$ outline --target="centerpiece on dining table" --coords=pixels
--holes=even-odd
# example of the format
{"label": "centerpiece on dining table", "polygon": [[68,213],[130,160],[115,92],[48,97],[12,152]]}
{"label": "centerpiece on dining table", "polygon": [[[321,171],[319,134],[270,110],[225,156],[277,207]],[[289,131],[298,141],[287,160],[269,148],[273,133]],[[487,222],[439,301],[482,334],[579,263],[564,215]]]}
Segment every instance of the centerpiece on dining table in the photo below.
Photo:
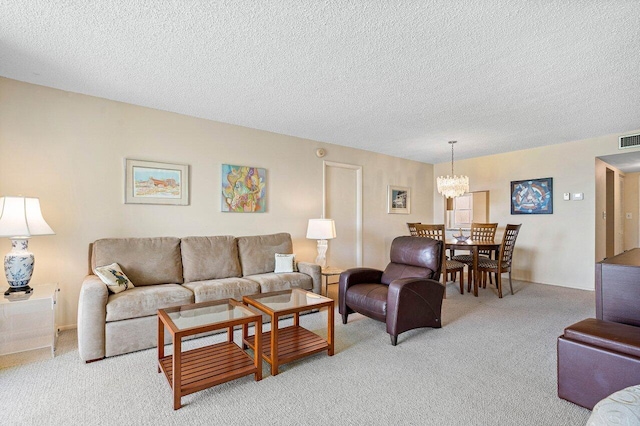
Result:
{"label": "centerpiece on dining table", "polygon": [[457,235],[454,234],[453,237],[454,238],[459,242],[463,242],[467,241],[470,237],[470,235],[468,236],[463,235],[462,230],[463,229],[459,228],[459,234]]}

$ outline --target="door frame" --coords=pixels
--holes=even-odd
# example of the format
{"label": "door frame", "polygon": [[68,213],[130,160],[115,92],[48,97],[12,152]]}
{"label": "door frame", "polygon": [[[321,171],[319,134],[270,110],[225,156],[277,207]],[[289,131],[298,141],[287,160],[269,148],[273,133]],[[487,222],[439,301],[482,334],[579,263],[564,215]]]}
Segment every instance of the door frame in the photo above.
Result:
{"label": "door frame", "polygon": [[356,266],[361,268],[363,261],[363,219],[362,196],[362,166],[329,161],[323,161],[323,190],[322,213],[322,218],[326,217],[327,189],[327,171],[328,167],[342,168],[356,171],[356,254]]}

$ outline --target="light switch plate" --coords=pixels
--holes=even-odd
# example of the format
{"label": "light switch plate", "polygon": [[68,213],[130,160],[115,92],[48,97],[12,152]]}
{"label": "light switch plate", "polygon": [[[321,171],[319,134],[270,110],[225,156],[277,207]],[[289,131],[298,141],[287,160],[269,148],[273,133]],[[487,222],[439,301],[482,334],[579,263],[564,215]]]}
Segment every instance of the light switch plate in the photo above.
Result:
{"label": "light switch plate", "polygon": [[573,196],[573,200],[583,200],[583,193],[574,193]]}
{"label": "light switch plate", "polygon": [[567,201],[570,200],[570,193],[564,193],[563,196],[563,200]]}

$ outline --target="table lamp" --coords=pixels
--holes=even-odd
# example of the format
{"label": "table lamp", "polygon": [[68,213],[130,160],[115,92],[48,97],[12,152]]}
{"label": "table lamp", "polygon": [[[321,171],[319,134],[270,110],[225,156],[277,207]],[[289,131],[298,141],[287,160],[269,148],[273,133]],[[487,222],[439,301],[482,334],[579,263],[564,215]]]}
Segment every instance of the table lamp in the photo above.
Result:
{"label": "table lamp", "polygon": [[0,237],[10,237],[12,244],[12,250],[4,256],[4,262],[5,274],[10,287],[4,294],[8,295],[15,292],[21,292],[30,293],[33,289],[28,285],[32,275],[34,266],[34,255],[28,251],[28,241],[31,236],[42,235],[54,235],[53,231],[43,218],[41,212],[39,198],[19,197],[0,197]]}
{"label": "table lamp", "polygon": [[326,267],[326,254],[328,246],[327,239],[332,239],[336,237],[335,224],[333,219],[324,219],[309,219],[306,238],[317,240],[317,247],[318,255],[316,258],[315,263],[321,266],[321,268]]}

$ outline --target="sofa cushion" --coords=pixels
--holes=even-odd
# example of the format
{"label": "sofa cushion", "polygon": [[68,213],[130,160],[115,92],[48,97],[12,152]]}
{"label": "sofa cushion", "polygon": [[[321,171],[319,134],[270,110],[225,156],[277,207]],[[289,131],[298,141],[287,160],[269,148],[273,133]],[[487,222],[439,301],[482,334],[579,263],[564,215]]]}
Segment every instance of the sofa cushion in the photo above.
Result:
{"label": "sofa cushion", "polygon": [[275,253],[287,254],[292,253],[293,247],[290,234],[286,233],[279,233],[277,234],[242,237],[237,238],[238,247],[242,270],[242,275],[245,277],[252,275],[267,273],[275,271]]}
{"label": "sofa cushion", "polygon": [[181,239],[181,249],[184,279],[186,283],[191,282],[233,277],[241,277],[241,270],[236,239],[232,236],[216,236],[212,237],[186,237]]}
{"label": "sofa cushion", "polygon": [[260,286],[257,282],[242,278],[225,278],[223,279],[200,281],[187,283],[183,285],[194,293],[196,303],[231,298],[241,301],[243,296],[260,293]]}
{"label": "sofa cushion", "polygon": [[418,238],[414,237],[403,236],[395,238],[392,242],[390,250],[390,261],[394,263],[400,263],[433,270],[434,271],[440,268],[442,250],[441,252],[442,243],[438,240],[422,237]]}
{"label": "sofa cushion", "polygon": [[292,288],[299,288],[310,291],[313,287],[313,282],[311,277],[305,274],[296,272],[288,273],[269,273],[247,276],[244,278],[257,282],[260,286],[261,293],[291,289]]}
{"label": "sofa cushion", "polygon": [[355,311],[382,322],[386,322],[387,306],[387,302],[388,286],[383,284],[371,283],[351,285],[345,296],[347,305]]}
{"label": "sofa cushion", "polygon": [[433,271],[429,269],[403,264],[390,262],[386,267],[381,278],[381,283],[388,285],[394,280],[404,278],[433,278]]}
{"label": "sofa cushion", "polygon": [[94,242],[92,251],[91,268],[110,264],[115,262],[119,264],[136,287],[148,285],[183,282],[182,261],[180,251],[180,239],[171,237],[160,237],[156,238],[115,238],[101,239]]}
{"label": "sofa cushion", "polygon": [[112,294],[109,296],[106,308],[106,322],[156,315],[158,309],[188,304],[194,302],[194,297],[192,292],[181,285],[175,284],[166,284],[162,285],[137,287],[117,294]]}
{"label": "sofa cushion", "polygon": [[442,242],[426,237],[416,237],[404,236],[396,237],[392,242],[390,252],[390,263],[385,270],[380,281],[384,284],[389,284],[394,280],[402,278],[433,278],[434,272],[440,269],[440,265],[442,260]]}

